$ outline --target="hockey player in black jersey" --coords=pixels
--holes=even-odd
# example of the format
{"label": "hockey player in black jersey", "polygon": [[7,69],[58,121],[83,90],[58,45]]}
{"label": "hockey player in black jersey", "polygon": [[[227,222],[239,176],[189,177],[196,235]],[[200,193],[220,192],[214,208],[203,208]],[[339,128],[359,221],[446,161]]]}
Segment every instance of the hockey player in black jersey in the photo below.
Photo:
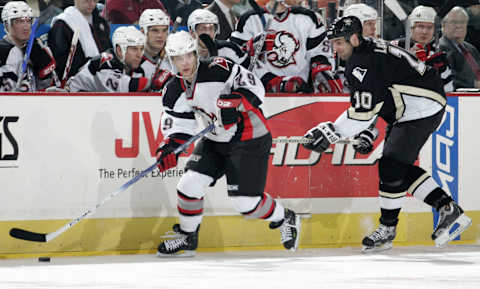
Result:
{"label": "hockey player in black jersey", "polygon": [[[236,29],[232,34],[230,40],[245,48],[250,54],[254,56],[256,43],[262,33],[267,33],[260,57],[253,71],[262,81],[268,92],[285,92],[292,93],[299,92],[342,93],[341,81],[333,76],[332,70],[333,56],[328,42],[325,36],[325,29],[320,15],[303,7],[293,6],[299,1],[291,0],[280,1],[273,15],[262,10],[262,16],[253,11],[244,13],[237,24]],[[261,24],[261,17],[264,17],[269,25],[266,32]],[[268,8],[273,7],[276,0],[272,0],[267,4]]]}
{"label": "hockey player in black jersey", "polygon": [[114,50],[108,50],[93,58],[88,61],[77,74],[68,80],[65,89],[72,92],[82,91],[105,92],[138,92],[147,91],[165,82],[162,75],[154,75],[153,78],[146,77],[144,70],[140,66],[141,61],[144,52],[145,36],[133,26],[124,26],[116,29],[113,35],[112,40],[114,46]]}
{"label": "hockey player in black jersey", "polygon": [[[432,238],[440,248],[460,234],[471,224],[471,220],[443,189],[438,186],[431,176],[423,169],[414,164],[421,148],[440,123],[446,106],[446,99],[441,79],[435,69],[418,60],[407,51],[381,40],[375,40],[361,37],[362,27],[359,19],[353,16],[339,18],[328,32],[328,37],[340,58],[346,61],[346,75],[351,91],[351,106],[333,122],[324,122],[309,130],[305,136],[314,139],[312,143],[304,144],[306,148],[320,152],[325,151],[329,145],[342,138],[355,136],[362,141],[354,148],[367,154],[372,148],[372,142],[377,134],[370,127],[379,116],[387,122],[389,129],[386,135],[382,156],[378,164],[380,182],[379,191],[381,212],[380,225],[373,233],[365,237],[362,242],[365,252],[390,248],[395,237],[399,214],[407,192],[439,211],[440,217]],[[455,224],[459,224],[455,230],[450,231]]]}
{"label": "hockey player in black jersey", "polygon": [[181,178],[177,186],[179,223],[173,227],[175,233],[170,240],[162,241],[158,247],[158,255],[194,255],[198,242],[199,229],[203,214],[205,193],[208,186],[212,186],[221,176],[226,175],[228,195],[237,211],[246,217],[263,219],[270,222],[270,229],[280,229],[282,243],[286,249],[296,250],[300,234],[300,219],[292,210],[286,209],[268,194],[263,191],[266,181],[269,155],[272,139],[266,120],[260,107],[264,99],[264,87],[257,77],[241,66],[221,57],[199,60],[196,43],[189,33],[182,31],[169,35],[166,46],[167,52],[176,72],[176,77],[168,82],[163,91],[162,133],[166,139],[157,151],[160,172],[177,166],[177,156],[173,152],[176,148],[197,132],[199,124],[206,126],[215,123],[215,129],[199,141],[185,167],[186,172]]}
{"label": "hockey player in black jersey", "polygon": [[[448,62],[447,55],[444,51],[440,51],[438,45],[438,40],[435,35],[435,22],[436,12],[432,7],[422,6],[421,5],[414,8],[409,17],[409,22],[411,26],[410,52],[416,55],[417,59],[437,69],[440,74],[444,84],[444,88],[445,92],[449,92],[453,91],[453,79],[451,70]],[[405,47],[406,38],[402,38],[391,42],[391,43],[400,47]]]}
{"label": "hockey player in black jersey", "polygon": [[[5,28],[6,34],[4,38],[0,40],[0,91],[12,91],[16,90],[23,91],[34,91],[43,89],[53,84],[54,78],[54,71],[56,63],[49,48],[39,39],[34,39],[29,61],[27,65],[27,69],[23,72],[22,65],[26,51],[27,43],[30,37],[32,25],[33,15],[32,9],[25,2],[19,1],[10,1],[3,7],[2,14],[2,20]],[[19,78],[23,78],[18,87],[17,86]]]}
{"label": "hockey player in black jersey", "polygon": [[[248,69],[250,57],[235,43],[227,40],[217,40],[216,37],[220,30],[218,17],[214,13],[207,9],[197,9],[190,14],[187,22],[189,31],[193,38],[197,40],[198,48],[200,59],[205,59],[209,57],[220,56],[228,59]],[[199,35],[206,34],[210,39],[210,40],[202,38],[209,43],[204,43]]]}

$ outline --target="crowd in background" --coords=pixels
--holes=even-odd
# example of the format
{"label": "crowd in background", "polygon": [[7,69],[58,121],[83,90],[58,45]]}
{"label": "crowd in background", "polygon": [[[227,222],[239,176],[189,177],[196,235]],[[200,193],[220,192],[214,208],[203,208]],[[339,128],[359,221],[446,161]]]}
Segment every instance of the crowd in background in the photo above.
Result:
{"label": "crowd in background", "polygon": [[[179,29],[187,29],[187,22],[191,13],[196,10],[204,8],[215,14],[220,28],[214,36],[215,40],[231,40],[231,33],[237,29],[239,21],[244,14],[253,10],[248,0],[109,0],[97,1],[91,0],[65,1],[27,0],[26,2],[33,10],[33,16],[50,15],[49,19],[43,22],[49,26],[48,41],[43,40],[51,50],[56,64],[57,83],[73,77],[87,61],[104,51],[112,48],[111,38],[114,31],[118,26],[133,24],[138,26],[140,17],[146,9],[160,9],[169,16],[170,26],[179,25]],[[480,2],[472,0],[447,1],[417,0],[400,0],[399,3],[408,16],[417,6],[431,7],[435,12],[433,23],[434,29],[432,44],[436,44],[432,52],[443,51],[447,57],[445,61],[452,70],[453,80],[453,88],[448,91],[460,88],[480,88],[480,82],[480,15]],[[409,33],[414,32],[413,24],[411,29],[380,1],[374,0],[341,0],[337,1],[319,0],[286,0],[289,5],[302,7],[315,12],[326,27],[337,17],[343,15],[347,9],[361,3],[372,9],[374,17],[363,22],[365,29],[369,24],[375,34],[370,36],[395,42],[407,38],[410,43]],[[71,42],[74,37],[74,29],[69,28],[62,20],[51,22],[55,16],[82,1],[96,6],[91,13],[90,27],[93,32],[93,37],[87,37],[92,45],[86,46],[85,37],[80,37],[80,43],[67,73],[63,78]],[[336,72],[340,67],[336,65],[332,55],[330,70],[335,73],[324,75],[325,82],[331,83],[341,77]],[[414,46],[416,41],[412,41],[412,47],[407,49],[421,59],[421,55],[415,52],[420,47],[424,47],[428,55],[428,50],[424,44]],[[242,47],[243,52],[251,53],[244,38],[234,43]],[[273,1],[265,0],[257,0],[258,5],[264,7]],[[448,21],[448,14],[455,7],[454,20]],[[310,92],[334,92],[335,89],[314,90]],[[307,92],[302,90],[291,89],[278,92]],[[438,65],[438,59],[426,64]],[[11,1],[0,1],[2,6]],[[340,90],[348,93],[347,86]],[[304,78],[305,83],[313,80]],[[290,77],[293,75],[281,75],[281,77]],[[461,11],[456,7],[464,7]],[[264,82],[266,87],[270,83]],[[354,16],[363,17],[359,14]],[[459,32],[454,31],[465,29]]]}

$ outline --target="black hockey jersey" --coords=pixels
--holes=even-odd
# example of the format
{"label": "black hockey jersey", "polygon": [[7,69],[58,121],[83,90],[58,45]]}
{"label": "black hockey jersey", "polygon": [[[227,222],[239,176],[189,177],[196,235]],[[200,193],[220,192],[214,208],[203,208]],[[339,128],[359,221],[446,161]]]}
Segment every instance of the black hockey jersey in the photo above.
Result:
{"label": "black hockey jersey", "polygon": [[242,96],[240,105],[238,109],[241,113],[241,121],[227,130],[218,124],[214,131],[205,135],[208,139],[219,142],[229,142],[233,140],[247,140],[256,138],[266,135],[269,131],[266,120],[259,106],[264,102],[265,91],[261,82],[253,73],[229,60],[221,57],[216,57],[200,61],[193,88],[182,78],[178,76],[169,81],[163,91],[163,95],[162,134],[166,137],[179,133],[194,135],[199,127],[199,123],[205,127],[213,123],[217,123],[220,118],[217,103],[220,94],[229,94],[234,93]]}
{"label": "black hockey jersey", "polygon": [[359,47],[354,48],[353,53],[346,63],[345,73],[351,94],[351,107],[336,120],[335,125],[338,132],[344,137],[350,137],[365,129],[375,120],[377,115],[381,117],[389,124],[419,119],[433,115],[446,106],[446,98],[442,81],[437,70],[420,61],[407,51],[383,40],[371,39],[365,39]]}

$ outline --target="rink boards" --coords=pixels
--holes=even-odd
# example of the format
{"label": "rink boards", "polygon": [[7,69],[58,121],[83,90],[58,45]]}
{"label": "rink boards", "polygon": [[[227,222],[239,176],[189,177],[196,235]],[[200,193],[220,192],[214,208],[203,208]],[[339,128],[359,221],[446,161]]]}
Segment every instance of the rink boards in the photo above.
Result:
{"label": "rink boards", "polygon": [[[104,205],[92,216],[51,242],[44,244],[21,241],[10,238],[7,233],[12,226],[41,232],[52,232],[98,203],[109,194],[154,162],[154,151],[163,138],[160,132],[161,96],[142,94],[133,95],[87,94],[45,94],[29,95],[5,94],[0,97],[0,180],[2,185],[0,219],[0,256],[11,257],[40,254],[46,252],[60,254],[95,254],[127,252],[149,252],[156,248],[160,238],[176,220],[176,184],[183,173],[183,167],[192,149],[181,156],[178,168],[162,174],[156,170]],[[304,215],[301,247],[358,246],[362,236],[376,227],[379,212],[377,195],[378,177],[376,164],[383,145],[382,140],[377,140],[374,151],[368,156],[356,155],[351,145],[337,144],[322,155],[305,150],[296,143],[272,145],[266,191],[287,206]],[[478,129],[475,121],[480,107],[480,95],[450,95],[445,119],[438,131],[422,150],[419,163],[433,174],[434,178],[457,199],[474,221],[472,228],[465,232],[460,242],[475,242],[479,238],[480,196],[477,192],[478,163],[480,159]],[[279,232],[269,230],[266,222],[255,220],[245,220],[234,211],[227,197],[225,180],[221,179],[214,187],[209,189],[205,201],[205,217],[201,228],[200,247],[204,250],[221,250],[225,248],[279,248]],[[302,136],[308,129],[322,121],[333,120],[350,105],[348,96],[318,95],[268,95],[263,108],[274,137]],[[429,237],[433,227],[434,217],[429,207],[409,197],[402,212],[397,239],[398,244],[433,244]],[[379,121],[378,126],[383,137],[385,124]]]}

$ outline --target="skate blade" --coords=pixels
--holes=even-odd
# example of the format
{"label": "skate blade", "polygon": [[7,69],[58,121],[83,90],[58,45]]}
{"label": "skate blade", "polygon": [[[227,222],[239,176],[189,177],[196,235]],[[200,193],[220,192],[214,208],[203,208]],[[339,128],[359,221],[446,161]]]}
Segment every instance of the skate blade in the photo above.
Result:
{"label": "skate blade", "polygon": [[188,258],[193,257],[196,255],[196,251],[194,250],[184,250],[173,254],[167,254],[161,253],[157,251],[156,256],[162,258]]}
{"label": "skate blade", "polygon": [[392,242],[388,242],[377,246],[371,247],[367,246],[363,246],[361,252],[365,254],[376,253],[384,251],[390,250],[393,246]]}
{"label": "skate blade", "polygon": [[293,252],[295,252],[297,250],[299,243],[300,236],[301,230],[301,219],[299,215],[296,215],[295,221],[297,234],[297,238],[296,238],[294,246],[291,248],[289,249]]}
{"label": "skate blade", "polygon": [[[453,223],[442,233],[434,240],[435,242],[436,247],[440,248],[444,247],[447,243],[451,241],[457,237],[469,227],[472,223],[472,222],[471,218],[470,218],[464,214],[461,214],[457,219],[454,223]],[[457,224],[458,224],[458,226],[454,231],[450,233],[450,230]]]}

